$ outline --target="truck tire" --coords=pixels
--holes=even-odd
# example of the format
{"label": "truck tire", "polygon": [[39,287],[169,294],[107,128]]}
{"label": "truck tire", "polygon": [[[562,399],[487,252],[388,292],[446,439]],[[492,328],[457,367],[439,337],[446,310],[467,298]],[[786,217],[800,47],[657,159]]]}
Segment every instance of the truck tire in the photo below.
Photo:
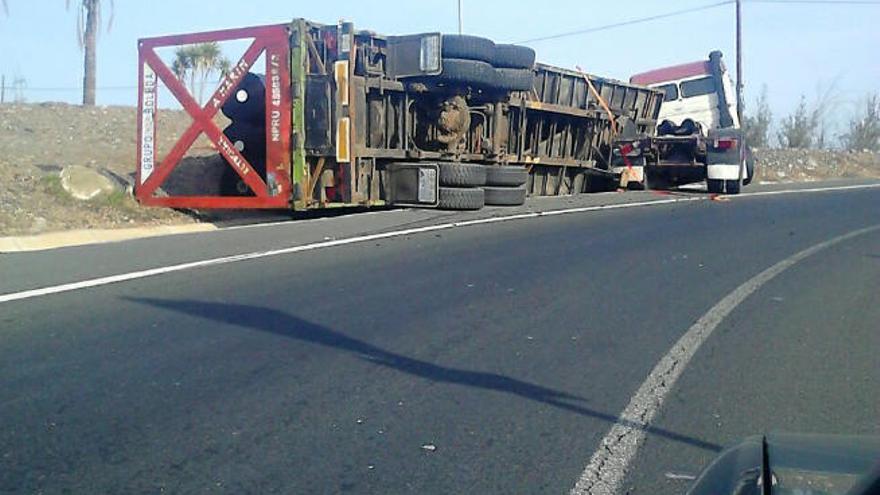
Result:
{"label": "truck tire", "polygon": [[741,187],[739,180],[726,180],[725,183],[725,189],[727,194],[731,195],[735,195],[740,193]]}
{"label": "truck tire", "polygon": [[743,178],[743,186],[749,185],[752,181],[754,177],[755,171],[755,160],[752,154],[751,150],[747,150],[746,157],[746,174],[747,176]]}
{"label": "truck tire", "polygon": [[707,179],[707,187],[708,193],[713,194],[722,194],[724,190],[725,181],[721,179]]}
{"label": "truck tire", "polygon": [[525,203],[526,197],[526,189],[523,187],[483,187],[485,194],[485,204],[496,206],[519,206]]}
{"label": "truck tire", "polygon": [[496,44],[491,62],[497,68],[530,69],[534,67],[536,56],[535,51],[528,47],[509,44]]}
{"label": "truck tire", "polygon": [[495,70],[498,76],[495,88],[508,91],[530,91],[533,89],[535,76],[533,71],[529,69],[501,68]]}
{"label": "truck tire", "polygon": [[453,58],[444,58],[442,62],[443,66],[442,73],[437,77],[442,81],[450,83],[455,83],[473,86],[492,87],[497,86],[499,76],[495,69],[487,62],[476,60],[469,60]]}
{"label": "truck tire", "polygon": [[259,124],[265,120],[265,76],[258,74],[248,72],[221,108],[222,113],[231,120],[241,122],[251,122]]}
{"label": "truck tire", "polygon": [[476,60],[491,63],[495,52],[495,45],[492,40],[485,38],[467,35],[442,35],[442,56],[446,58]]}
{"label": "truck tire", "polygon": [[449,210],[480,210],[485,204],[485,194],[482,188],[459,188],[439,187],[438,208]]}
{"label": "truck tire", "polygon": [[518,187],[524,185],[528,179],[528,171],[524,168],[517,166],[486,166],[486,186],[495,186]]}
{"label": "truck tire", "polygon": [[478,187],[486,184],[487,176],[486,168],[484,165],[464,163],[439,163],[439,180],[440,186],[461,187],[465,188],[470,187]]}

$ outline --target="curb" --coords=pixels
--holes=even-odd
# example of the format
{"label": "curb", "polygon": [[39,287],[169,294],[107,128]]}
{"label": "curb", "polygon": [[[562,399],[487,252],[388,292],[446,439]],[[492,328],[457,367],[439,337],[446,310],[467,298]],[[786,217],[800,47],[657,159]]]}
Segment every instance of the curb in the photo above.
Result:
{"label": "curb", "polygon": [[112,242],[151,237],[189,233],[205,232],[219,230],[216,225],[208,223],[197,223],[195,224],[185,224],[115,229],[86,229],[47,233],[31,236],[20,236],[0,237],[0,253],[10,253],[39,251],[59,248]]}

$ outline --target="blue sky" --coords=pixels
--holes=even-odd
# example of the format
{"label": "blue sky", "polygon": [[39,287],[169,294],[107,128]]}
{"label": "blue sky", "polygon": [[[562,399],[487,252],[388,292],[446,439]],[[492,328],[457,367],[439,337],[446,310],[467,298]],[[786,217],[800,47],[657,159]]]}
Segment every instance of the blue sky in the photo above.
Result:
{"label": "blue sky", "polygon": [[[867,92],[880,90],[880,31],[875,27],[880,18],[880,6],[836,5],[787,5],[746,3],[744,60],[747,101],[752,101],[766,83],[771,105],[777,117],[791,111],[803,93],[810,99],[833,84],[836,104],[830,120],[841,122]],[[137,79],[136,40],[140,37],[284,22],[298,16],[330,24],[343,17],[359,27],[391,35],[430,31],[457,31],[456,0],[394,0],[299,2],[288,0],[116,0],[115,18],[111,31],[102,33],[99,45],[99,85],[98,104],[133,104],[137,98],[132,87]],[[734,8],[730,5],[682,16],[595,33],[533,43],[540,61],[566,67],[580,66],[590,73],[624,79],[636,72],[665,65],[702,59],[713,49],[722,49],[732,67],[734,52]],[[82,75],[81,54],[76,41],[76,11],[66,11],[62,0],[9,0],[9,16],[0,15],[0,73],[27,79],[27,101],[78,101]],[[561,0],[541,3],[510,0],[464,0],[464,32],[512,42],[713,3],[709,0]],[[73,88],[61,90],[43,90],[39,88]]]}

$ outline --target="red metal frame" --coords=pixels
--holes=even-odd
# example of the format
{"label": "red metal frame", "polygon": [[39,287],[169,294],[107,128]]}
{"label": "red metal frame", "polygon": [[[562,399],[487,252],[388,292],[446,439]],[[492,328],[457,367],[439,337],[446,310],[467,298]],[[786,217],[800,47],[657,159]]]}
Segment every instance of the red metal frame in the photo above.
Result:
{"label": "red metal frame", "polygon": [[[255,27],[143,39],[139,41],[138,165],[136,176],[136,197],[144,205],[186,208],[271,208],[288,207],[291,199],[290,151],[291,117],[289,30],[287,24]],[[263,52],[266,60],[266,167],[269,186],[259,175],[214,122],[213,118]],[[252,38],[253,42],[202,108],[195,99],[156,53],[155,48],[210,42],[219,42]],[[233,196],[154,196],[156,191],[179,164],[188,150],[203,132],[256,195],[247,197]],[[160,81],[164,84],[194,121],[180,137],[166,157],[159,163],[156,154],[156,133],[158,86]]]}

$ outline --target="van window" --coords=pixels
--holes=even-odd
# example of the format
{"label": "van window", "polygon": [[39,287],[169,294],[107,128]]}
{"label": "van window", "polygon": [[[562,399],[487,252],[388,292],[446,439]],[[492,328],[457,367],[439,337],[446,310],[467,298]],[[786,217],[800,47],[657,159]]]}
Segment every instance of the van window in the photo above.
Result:
{"label": "van window", "polygon": [[711,77],[706,77],[704,78],[687,81],[681,83],[681,91],[684,98],[706,95],[715,93],[716,89],[714,79]]}
{"label": "van window", "polygon": [[668,84],[661,86],[657,87],[657,89],[664,92],[664,101],[674,101],[678,99],[678,89],[676,84]]}

